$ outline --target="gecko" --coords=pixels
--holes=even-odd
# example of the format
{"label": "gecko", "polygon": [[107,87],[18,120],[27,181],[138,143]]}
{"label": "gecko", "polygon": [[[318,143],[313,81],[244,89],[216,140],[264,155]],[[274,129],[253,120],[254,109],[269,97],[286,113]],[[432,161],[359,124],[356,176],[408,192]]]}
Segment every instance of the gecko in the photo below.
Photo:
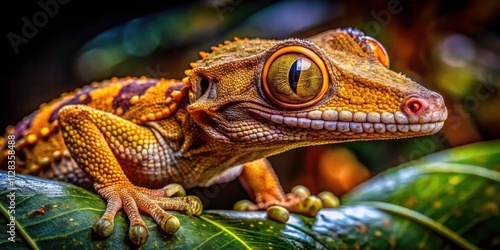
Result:
{"label": "gecko", "polygon": [[212,47],[210,52],[200,52],[200,58],[192,63],[181,80],[138,77],[115,78],[93,83],[48,102],[16,125],[8,127],[0,148],[2,169],[7,169],[9,152],[5,138],[15,138],[15,171],[93,188],[107,202],[106,210],[92,229],[102,237],[109,237],[113,231],[115,214],[123,208],[129,219],[129,238],[136,245],[143,245],[150,234],[139,212],[149,214],[165,232],[172,234],[181,228],[179,220],[167,211],[179,211],[196,216],[202,213],[201,199],[191,195],[186,196],[185,189],[230,181],[238,177],[254,201],[243,206],[243,210],[263,210],[277,206],[287,211],[315,215],[322,205],[308,195],[285,193],[267,157],[300,147],[360,140],[384,140],[429,135],[440,131],[447,116],[447,110],[442,96],[426,88],[404,75],[389,69],[389,56],[380,42],[353,28],[339,28],[325,31],[308,38],[291,38],[282,40],[235,38]]}

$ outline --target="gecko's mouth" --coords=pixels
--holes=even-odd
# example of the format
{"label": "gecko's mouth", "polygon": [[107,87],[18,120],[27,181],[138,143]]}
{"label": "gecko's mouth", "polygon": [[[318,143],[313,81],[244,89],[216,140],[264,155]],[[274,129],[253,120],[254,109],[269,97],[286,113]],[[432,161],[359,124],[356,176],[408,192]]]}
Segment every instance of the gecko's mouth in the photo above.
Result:
{"label": "gecko's mouth", "polygon": [[394,113],[386,112],[381,113],[375,112],[357,112],[353,113],[349,111],[324,110],[324,111],[317,110],[287,114],[273,114],[263,111],[255,109],[248,109],[253,113],[274,123],[291,127],[321,131],[328,131],[334,134],[341,134],[350,135],[368,133],[400,133],[423,134],[432,134],[437,132],[444,126],[444,121],[447,117],[447,113],[446,109],[429,113],[409,117],[400,111]]}

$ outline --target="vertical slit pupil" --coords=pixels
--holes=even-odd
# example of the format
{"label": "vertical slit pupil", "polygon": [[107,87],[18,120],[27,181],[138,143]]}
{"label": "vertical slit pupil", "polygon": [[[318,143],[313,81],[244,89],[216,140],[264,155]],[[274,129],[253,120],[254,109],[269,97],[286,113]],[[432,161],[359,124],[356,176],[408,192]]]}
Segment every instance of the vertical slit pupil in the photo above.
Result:
{"label": "vertical slit pupil", "polygon": [[288,80],[289,82],[290,87],[295,94],[297,94],[297,89],[300,77],[302,71],[304,71],[308,70],[311,66],[311,61],[306,58],[302,57],[298,57],[291,66],[289,70]]}
{"label": "vertical slit pupil", "polygon": [[301,71],[300,62],[298,61],[301,61],[300,58],[296,60],[295,61],[290,68],[289,73],[288,79],[289,79],[290,88],[291,88],[293,92],[297,94],[297,87],[300,76]]}

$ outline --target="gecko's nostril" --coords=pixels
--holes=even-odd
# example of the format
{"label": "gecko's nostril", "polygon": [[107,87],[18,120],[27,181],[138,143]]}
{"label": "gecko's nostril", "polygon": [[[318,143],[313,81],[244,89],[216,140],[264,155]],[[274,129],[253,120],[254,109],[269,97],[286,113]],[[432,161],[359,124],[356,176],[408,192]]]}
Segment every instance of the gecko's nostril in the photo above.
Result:
{"label": "gecko's nostril", "polygon": [[410,96],[406,98],[406,99],[403,103],[403,109],[407,115],[418,115],[424,111],[427,108],[428,104],[426,100],[422,98],[420,98],[416,96]]}
{"label": "gecko's nostril", "polygon": [[422,105],[419,101],[413,100],[415,101],[413,101],[409,103],[408,104],[408,108],[414,113],[419,113],[417,112],[421,109]]}

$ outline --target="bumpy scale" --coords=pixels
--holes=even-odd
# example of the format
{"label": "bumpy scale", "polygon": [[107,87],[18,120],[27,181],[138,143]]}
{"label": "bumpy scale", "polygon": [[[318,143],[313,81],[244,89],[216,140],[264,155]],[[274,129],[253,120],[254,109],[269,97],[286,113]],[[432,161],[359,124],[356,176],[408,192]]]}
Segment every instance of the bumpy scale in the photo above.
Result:
{"label": "bumpy scale", "polygon": [[[84,87],[46,104],[15,126],[7,128],[7,135],[16,137],[16,171],[93,187],[107,202],[107,209],[93,229],[103,237],[112,234],[114,217],[118,210],[123,208],[130,220],[129,237],[135,245],[145,244],[149,233],[138,211],[150,214],[165,232],[174,233],[180,228],[179,220],[164,210],[183,211],[188,214],[199,215],[203,209],[200,200],[193,196],[185,196],[184,188],[209,185],[231,180],[238,176],[256,202],[238,202],[237,208],[247,210],[268,210],[269,216],[279,221],[286,221],[288,211],[313,215],[321,208],[321,200],[299,187],[289,194],[284,193],[272,168],[265,158],[297,147],[357,140],[404,138],[432,134],[440,130],[448,114],[442,97],[400,74],[388,69],[389,59],[383,47],[375,40],[354,29],[339,29],[325,32],[307,39],[265,40],[236,38],[212,48],[212,52],[200,52],[201,59],[191,64],[192,69],[185,71],[187,77],[181,80],[134,78],[113,79]],[[2,168],[6,167],[7,146],[2,144]]]}

